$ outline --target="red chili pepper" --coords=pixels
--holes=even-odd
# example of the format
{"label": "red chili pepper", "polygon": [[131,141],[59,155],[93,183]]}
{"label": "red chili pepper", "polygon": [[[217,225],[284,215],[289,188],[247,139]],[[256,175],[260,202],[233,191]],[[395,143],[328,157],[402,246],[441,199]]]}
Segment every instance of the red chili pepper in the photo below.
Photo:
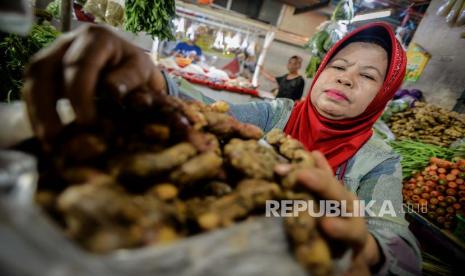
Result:
{"label": "red chili pepper", "polygon": [[453,196],[447,196],[446,199],[447,202],[450,203],[454,203],[458,200]]}
{"label": "red chili pepper", "polygon": [[428,203],[427,199],[422,198],[418,200],[420,201],[418,202],[420,206],[424,207],[427,206]]}
{"label": "red chili pepper", "polygon": [[439,204],[439,206],[444,208],[448,206],[448,203],[444,201],[440,201],[442,202],[439,202],[438,206]]}
{"label": "red chili pepper", "polygon": [[443,225],[445,229],[451,229],[452,227],[452,223],[449,221],[444,222],[444,225]]}
{"label": "red chili pepper", "polygon": [[410,190],[416,189],[415,188],[415,184],[409,184],[405,186],[407,187],[406,188]]}
{"label": "red chili pepper", "polygon": [[431,212],[427,212],[429,213],[427,214],[430,219],[435,219],[436,217],[436,213],[432,211]]}
{"label": "red chili pepper", "polygon": [[447,207],[446,211],[451,214],[455,213],[455,209],[451,206],[450,206],[448,207]]}
{"label": "red chili pepper", "polygon": [[446,214],[446,212],[444,208],[437,208],[436,210],[436,214],[439,216],[441,216]]}
{"label": "red chili pepper", "polygon": [[449,188],[457,188],[457,183],[455,182],[449,182],[448,185]]}
{"label": "red chili pepper", "polygon": [[457,191],[454,189],[449,188],[449,189],[446,190],[446,194],[452,196],[457,194]]}
{"label": "red chili pepper", "polygon": [[439,224],[444,224],[445,220],[445,218],[441,216],[439,217],[437,217],[436,220]]}
{"label": "red chili pepper", "polygon": [[447,183],[448,182],[444,179],[440,179],[437,181],[439,185],[446,185]]}
{"label": "red chili pepper", "polygon": [[453,181],[457,178],[456,175],[452,174],[448,174],[446,177],[447,180],[449,181]]}
{"label": "red chili pepper", "polygon": [[428,193],[431,191],[431,188],[427,186],[423,186],[421,189],[423,192]]}
{"label": "red chili pepper", "polygon": [[452,169],[450,172],[450,174],[457,176],[460,172],[460,170],[456,169]]}

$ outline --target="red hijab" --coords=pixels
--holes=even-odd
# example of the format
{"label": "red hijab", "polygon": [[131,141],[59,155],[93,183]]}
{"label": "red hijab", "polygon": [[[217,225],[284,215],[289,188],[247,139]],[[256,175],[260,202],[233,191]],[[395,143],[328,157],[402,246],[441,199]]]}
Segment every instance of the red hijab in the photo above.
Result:
{"label": "red hijab", "polygon": [[[323,59],[314,78],[309,94],[304,101],[296,103],[284,131],[303,143],[308,150],[319,150],[325,155],[334,172],[357,152],[372,135],[372,126],[381,115],[387,103],[402,84],[406,67],[406,57],[405,52],[400,44],[396,39],[391,27],[385,23],[377,22],[364,25],[354,30],[335,44]],[[334,55],[352,41],[357,41],[357,37],[368,37],[382,42],[388,50],[389,63],[385,80],[381,89],[363,113],[354,118],[339,120],[328,119],[320,115],[313,106],[310,99],[310,94],[315,83],[322,71]]]}

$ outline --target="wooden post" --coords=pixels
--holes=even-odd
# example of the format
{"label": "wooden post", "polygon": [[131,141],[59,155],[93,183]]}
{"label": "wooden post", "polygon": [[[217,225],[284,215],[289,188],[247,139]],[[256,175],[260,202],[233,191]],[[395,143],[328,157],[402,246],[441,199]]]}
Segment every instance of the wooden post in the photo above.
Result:
{"label": "wooden post", "polygon": [[265,37],[264,45],[257,62],[252,80],[252,86],[257,87],[258,85],[258,81],[260,73],[260,68],[264,63],[265,58],[269,47],[274,39],[275,35],[275,31],[268,31]]}
{"label": "wooden post", "polygon": [[72,1],[74,0],[62,0],[61,3],[61,31],[64,32],[70,31],[71,23],[71,17]]}

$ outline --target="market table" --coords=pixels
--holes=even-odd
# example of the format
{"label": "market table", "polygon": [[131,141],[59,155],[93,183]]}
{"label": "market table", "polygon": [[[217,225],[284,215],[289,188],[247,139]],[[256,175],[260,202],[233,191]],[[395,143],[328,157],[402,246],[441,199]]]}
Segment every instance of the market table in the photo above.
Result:
{"label": "market table", "polygon": [[202,95],[215,100],[219,101],[219,100],[234,104],[241,104],[249,102],[258,101],[269,101],[274,99],[274,96],[270,92],[262,91],[258,90],[259,98],[251,95],[232,92],[224,90],[218,90],[212,89],[207,86],[192,83],[182,78],[177,78],[180,90],[184,93],[191,96],[196,99],[202,101]]}

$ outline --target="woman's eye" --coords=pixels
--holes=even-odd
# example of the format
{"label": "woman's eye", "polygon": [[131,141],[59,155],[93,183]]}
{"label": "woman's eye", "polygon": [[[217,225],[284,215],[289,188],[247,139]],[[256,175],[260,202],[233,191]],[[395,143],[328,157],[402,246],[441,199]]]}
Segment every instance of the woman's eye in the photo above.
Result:
{"label": "woman's eye", "polygon": [[337,70],[341,70],[341,71],[345,69],[344,67],[335,65],[332,65],[331,67]]}
{"label": "woman's eye", "polygon": [[375,78],[370,75],[365,74],[361,74],[361,76],[367,79],[371,80],[375,80]]}

